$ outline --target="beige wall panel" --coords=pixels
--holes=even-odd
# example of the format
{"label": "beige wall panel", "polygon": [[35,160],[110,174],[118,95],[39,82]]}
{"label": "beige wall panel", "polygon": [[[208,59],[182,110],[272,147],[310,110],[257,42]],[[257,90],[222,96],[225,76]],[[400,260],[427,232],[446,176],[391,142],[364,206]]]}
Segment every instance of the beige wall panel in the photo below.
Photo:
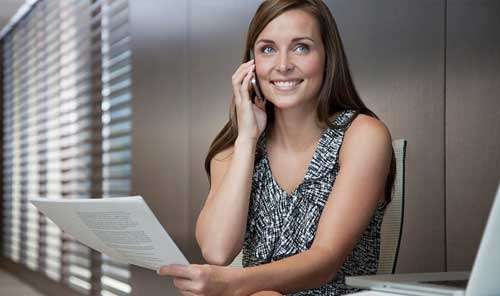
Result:
{"label": "beige wall panel", "polygon": [[204,161],[210,144],[229,118],[229,108],[232,94],[231,77],[241,62],[243,54],[247,28],[253,14],[261,1],[245,1],[223,0],[215,1],[193,0],[190,10],[190,71],[191,78],[190,141],[190,165],[191,195],[193,216],[191,230],[195,232],[195,222],[207,196],[209,188],[207,176],[204,169]]}
{"label": "beige wall panel", "polygon": [[365,103],[386,123],[392,134],[393,139],[404,138],[408,140],[406,181],[406,199],[403,235],[398,264],[397,272],[411,272],[440,271],[444,270],[444,145],[444,117],[444,1],[427,0],[419,1],[384,0],[380,1],[345,0],[343,1],[327,1],[338,24],[357,88]]}
{"label": "beige wall panel", "polygon": [[[190,221],[189,197],[189,145],[188,141],[189,125],[189,100],[188,59],[187,2],[183,1],[149,0],[151,1],[130,0],[130,23],[131,33],[133,97],[132,166],[132,192],[143,196],[157,217],[189,258],[191,237],[189,230]],[[155,272],[132,266],[131,282],[133,287],[133,295],[176,295],[170,278],[156,276]]]}
{"label": "beige wall panel", "polygon": [[447,226],[447,260],[448,270],[466,270],[471,268],[500,178],[500,20],[500,2],[495,0],[486,1],[448,1],[447,31],[446,112],[446,196]]}

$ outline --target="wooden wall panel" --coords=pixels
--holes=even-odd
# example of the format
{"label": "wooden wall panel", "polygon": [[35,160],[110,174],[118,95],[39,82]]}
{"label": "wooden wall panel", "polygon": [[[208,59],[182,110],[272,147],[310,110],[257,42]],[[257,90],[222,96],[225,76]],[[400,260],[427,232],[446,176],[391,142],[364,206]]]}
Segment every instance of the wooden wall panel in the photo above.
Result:
{"label": "wooden wall panel", "polygon": [[447,27],[446,76],[446,199],[447,233],[447,260],[448,270],[467,270],[471,268],[495,193],[500,180],[500,27],[500,2],[495,0],[478,1],[465,0],[461,1],[448,1]]}
{"label": "wooden wall panel", "polygon": [[[188,170],[189,160],[189,98],[187,2],[170,0],[129,0],[129,10],[132,57],[132,93],[133,97],[132,144],[132,193],[142,195],[155,214],[183,251],[189,257],[192,236],[189,231],[190,220],[189,199],[189,174]],[[155,272],[132,266],[131,281],[134,295],[174,295],[175,291],[171,279],[157,276]]]}

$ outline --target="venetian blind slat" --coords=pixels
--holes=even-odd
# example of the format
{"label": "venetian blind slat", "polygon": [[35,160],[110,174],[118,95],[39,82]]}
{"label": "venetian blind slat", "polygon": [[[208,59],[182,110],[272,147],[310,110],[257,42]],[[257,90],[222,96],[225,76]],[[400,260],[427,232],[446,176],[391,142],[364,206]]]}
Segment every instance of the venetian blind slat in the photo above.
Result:
{"label": "venetian blind slat", "polygon": [[[102,104],[103,116],[102,146],[103,156],[102,174],[103,178],[103,196],[110,198],[117,196],[130,195],[130,178],[131,166],[130,161],[131,157],[130,152],[131,111],[130,76],[130,50],[128,46],[129,33],[128,28],[128,1],[102,1],[103,29],[103,100]],[[118,295],[129,295],[132,288],[129,283],[130,274],[127,266],[102,255],[102,275],[101,279],[102,285],[101,295],[107,296]]]}
{"label": "venetian blind slat", "polygon": [[114,261],[91,250],[63,232],[29,203],[30,197],[55,198],[96,198],[130,194],[130,134],[131,128],[130,59],[128,23],[128,1],[82,0],[39,0],[2,39],[4,108],[3,117],[3,196],[3,255],[68,286],[85,295],[129,295],[130,291],[128,266]]}

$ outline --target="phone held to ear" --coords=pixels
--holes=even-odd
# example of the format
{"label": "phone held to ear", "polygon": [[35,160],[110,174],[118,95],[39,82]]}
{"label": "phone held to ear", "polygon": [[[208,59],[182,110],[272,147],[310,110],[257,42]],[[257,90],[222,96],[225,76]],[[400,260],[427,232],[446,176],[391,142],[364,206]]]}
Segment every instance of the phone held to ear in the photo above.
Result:
{"label": "phone held to ear", "polygon": [[[252,88],[255,93],[255,95],[261,99],[264,99],[258,80],[256,76],[255,70],[254,69],[254,74],[252,78],[251,79]],[[251,90],[250,97],[252,103],[256,103],[254,101],[254,95],[253,97],[252,92]],[[252,50],[250,52],[250,59],[255,59],[254,54]]]}

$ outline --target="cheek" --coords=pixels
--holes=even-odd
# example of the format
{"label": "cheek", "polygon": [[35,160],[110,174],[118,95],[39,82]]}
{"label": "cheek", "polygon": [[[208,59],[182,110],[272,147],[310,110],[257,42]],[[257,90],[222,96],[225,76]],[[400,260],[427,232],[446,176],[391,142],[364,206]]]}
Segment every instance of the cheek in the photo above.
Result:
{"label": "cheek", "polygon": [[300,62],[301,63],[296,65],[302,69],[302,71],[308,78],[321,79],[322,79],[323,74],[324,70],[324,61],[319,57],[311,57],[310,59],[306,59]]}
{"label": "cheek", "polygon": [[269,61],[261,60],[255,62],[256,64],[256,69],[255,71],[257,76],[262,77],[266,77],[273,67],[273,63]]}

